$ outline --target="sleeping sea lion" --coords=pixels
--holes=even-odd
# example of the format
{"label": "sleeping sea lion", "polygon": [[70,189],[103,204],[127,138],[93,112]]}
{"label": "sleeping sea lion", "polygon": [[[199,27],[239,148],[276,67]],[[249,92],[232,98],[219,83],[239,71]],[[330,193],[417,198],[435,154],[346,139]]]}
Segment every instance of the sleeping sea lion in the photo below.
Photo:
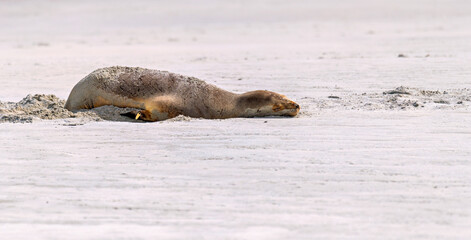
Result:
{"label": "sleeping sea lion", "polygon": [[287,116],[293,117],[297,115],[300,109],[299,105],[285,96],[274,92],[259,90],[238,94],[227,91],[193,77],[189,77],[169,72],[135,67],[120,67],[119,66],[97,69],[77,83],[72,90],[64,107],[71,111],[76,111],[82,109],[89,109],[106,105],[110,105],[140,109],[140,111],[133,111],[124,115],[146,121],[160,121],[182,115],[196,118],[219,119],[242,117]]}

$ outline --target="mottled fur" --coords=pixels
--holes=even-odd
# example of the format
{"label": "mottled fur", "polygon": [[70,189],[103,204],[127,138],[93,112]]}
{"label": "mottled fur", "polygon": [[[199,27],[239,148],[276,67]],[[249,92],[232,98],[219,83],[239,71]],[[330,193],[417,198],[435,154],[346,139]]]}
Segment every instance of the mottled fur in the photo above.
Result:
{"label": "mottled fur", "polygon": [[70,110],[88,109],[105,105],[112,105],[120,107],[128,107],[142,109],[140,119],[148,121],[154,121],[163,120],[180,115],[213,119],[220,118],[265,116],[279,115],[294,116],[299,112],[299,106],[282,95],[267,91],[255,91],[242,94],[237,94],[224,90],[193,77],[189,77],[164,71],[140,68],[122,67],[109,67],[96,70],[80,81],[72,90],[66,103],[65,107]]}

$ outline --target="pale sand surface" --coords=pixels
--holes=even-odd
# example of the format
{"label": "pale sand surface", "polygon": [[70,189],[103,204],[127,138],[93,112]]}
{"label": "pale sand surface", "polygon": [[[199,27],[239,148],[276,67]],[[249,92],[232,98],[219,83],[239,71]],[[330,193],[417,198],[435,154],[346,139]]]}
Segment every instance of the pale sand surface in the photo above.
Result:
{"label": "pale sand surface", "polygon": [[[299,117],[210,120],[181,118],[171,121],[148,123],[99,121],[94,116],[40,120],[33,118],[32,123],[0,123],[0,237],[8,239],[471,239],[471,93],[471,48],[471,1],[235,1],[227,2],[206,0],[195,5],[180,1],[2,1],[0,9],[0,106],[3,111],[29,94],[55,94],[58,103],[66,98],[74,84],[96,68],[115,65],[147,67],[194,76],[234,92],[264,89],[282,93],[297,101],[302,107]],[[411,94],[382,94],[401,86]],[[40,109],[55,109],[49,103]]]}

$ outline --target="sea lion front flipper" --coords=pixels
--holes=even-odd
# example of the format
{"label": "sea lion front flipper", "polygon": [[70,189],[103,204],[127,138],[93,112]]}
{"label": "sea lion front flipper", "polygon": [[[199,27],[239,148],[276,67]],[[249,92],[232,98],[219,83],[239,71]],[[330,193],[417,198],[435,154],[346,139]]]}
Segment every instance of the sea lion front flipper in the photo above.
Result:
{"label": "sea lion front flipper", "polygon": [[147,121],[156,121],[153,117],[152,119],[152,114],[150,111],[146,110],[141,110],[139,111],[136,110],[121,114],[120,115],[128,117],[133,119]]}
{"label": "sea lion front flipper", "polygon": [[140,111],[131,111],[126,113],[122,113],[119,115],[123,116],[130,117],[128,118],[136,119],[136,117],[139,112]]}

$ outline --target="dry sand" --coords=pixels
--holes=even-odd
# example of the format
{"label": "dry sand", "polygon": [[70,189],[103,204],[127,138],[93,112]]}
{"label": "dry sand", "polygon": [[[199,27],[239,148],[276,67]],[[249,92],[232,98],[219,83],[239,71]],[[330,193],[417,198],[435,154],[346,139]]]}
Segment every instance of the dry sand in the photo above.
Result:
{"label": "dry sand", "polygon": [[[0,237],[7,239],[421,239],[471,239],[471,113],[470,109],[471,67],[470,40],[471,2],[463,0],[335,1],[221,1],[203,0],[197,4],[183,1],[2,1],[0,9],[0,115]],[[138,123],[114,118],[124,109],[109,107],[73,114],[62,107],[73,85],[96,68],[116,65],[165,70],[199,78],[227,90],[240,93],[261,88],[282,93],[301,104],[302,110],[297,118],[261,118],[214,120],[180,118],[156,123]]]}

